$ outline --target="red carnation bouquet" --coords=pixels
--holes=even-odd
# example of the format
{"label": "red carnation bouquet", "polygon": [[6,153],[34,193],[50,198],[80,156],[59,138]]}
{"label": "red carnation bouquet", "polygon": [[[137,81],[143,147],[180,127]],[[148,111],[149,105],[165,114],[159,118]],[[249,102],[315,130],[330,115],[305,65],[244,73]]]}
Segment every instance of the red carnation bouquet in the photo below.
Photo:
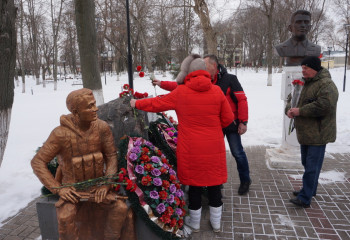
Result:
{"label": "red carnation bouquet", "polygon": [[[292,81],[293,88],[292,95],[291,104],[291,108],[296,108],[299,100],[301,91],[304,85],[304,83],[303,81],[299,79],[296,79]],[[290,135],[291,133],[294,129],[294,118],[292,118],[291,120],[290,118],[289,130],[288,134]]]}

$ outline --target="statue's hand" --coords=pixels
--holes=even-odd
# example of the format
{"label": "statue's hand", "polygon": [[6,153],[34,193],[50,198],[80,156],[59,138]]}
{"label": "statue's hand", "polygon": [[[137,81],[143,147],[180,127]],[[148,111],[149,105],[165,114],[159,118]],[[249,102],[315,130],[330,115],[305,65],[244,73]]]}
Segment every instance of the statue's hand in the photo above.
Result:
{"label": "statue's hand", "polygon": [[102,202],[105,199],[108,192],[110,188],[110,186],[108,185],[103,185],[94,190],[91,191],[94,192],[95,192],[95,202],[98,203]]}
{"label": "statue's hand", "polygon": [[64,188],[60,188],[58,192],[58,194],[64,201],[68,201],[75,204],[79,202],[79,199],[82,197],[75,191],[77,190],[73,187],[66,187]]}

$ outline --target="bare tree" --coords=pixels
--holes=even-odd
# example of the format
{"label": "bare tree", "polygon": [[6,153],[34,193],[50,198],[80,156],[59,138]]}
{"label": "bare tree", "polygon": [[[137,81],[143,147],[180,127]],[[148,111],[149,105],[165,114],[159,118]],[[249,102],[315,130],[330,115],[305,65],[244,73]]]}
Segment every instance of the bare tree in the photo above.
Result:
{"label": "bare tree", "polygon": [[[77,43],[77,34],[75,22],[74,3],[69,1],[66,5],[65,10],[62,16],[62,28],[63,32],[62,41],[62,45],[61,43],[62,50],[60,58],[60,62],[66,61],[65,62],[64,66],[68,66],[71,71],[75,74],[79,73],[78,72],[79,58],[79,53]],[[60,68],[60,75],[62,71]],[[61,65],[60,63],[60,67],[62,67]]]}
{"label": "bare tree", "polygon": [[28,16],[26,19],[28,29],[29,33],[29,39],[31,47],[31,51],[35,77],[36,79],[36,84],[39,85],[40,83],[39,75],[40,75],[40,63],[39,42],[39,30],[38,32],[39,18],[40,16],[36,13],[36,9],[39,7],[35,4],[37,4],[35,0],[27,0]]}
{"label": "bare tree", "polygon": [[53,70],[54,86],[54,90],[57,90],[57,72],[58,54],[58,37],[61,21],[62,12],[64,0],[60,0],[58,15],[56,17],[55,14],[55,8],[53,2],[53,0],[50,0],[52,26],[53,38],[53,52],[52,50],[53,56]]}
{"label": "bare tree", "polygon": [[98,106],[104,103],[100,72],[98,68],[98,60],[96,40],[95,15],[95,5],[94,0],[75,0],[76,29],[77,29],[79,52],[80,56],[81,68],[83,82],[83,86],[92,90],[96,100]]}
{"label": "bare tree", "polygon": [[207,45],[207,52],[205,48],[205,53],[216,53],[217,55],[217,43],[216,34],[211,25],[209,12],[207,4],[205,0],[194,0],[195,5],[194,6],[194,10],[195,12],[198,16],[200,20],[201,26],[203,30],[204,37]]}
{"label": "bare tree", "polygon": [[2,0],[0,4],[0,73],[0,143],[0,167],[2,162],[5,150],[8,137],[11,115],[12,108],[14,97],[14,77],[15,73],[16,53],[16,33],[15,29],[16,9],[14,5],[14,0]]}
{"label": "bare tree", "polygon": [[20,31],[20,38],[21,46],[20,44],[21,49],[20,54],[20,61],[19,61],[21,65],[20,69],[21,69],[22,87],[22,93],[25,93],[25,71],[24,62],[25,57],[24,42],[24,35],[23,31],[24,25],[24,15],[23,0],[21,0],[20,3],[20,21],[19,25]]}
{"label": "bare tree", "polygon": [[267,60],[268,72],[267,86],[272,86],[272,67],[273,43],[273,21],[274,9],[275,1],[273,0],[263,0],[262,5],[263,3],[263,12],[264,14],[267,18],[267,47],[266,56]]}
{"label": "bare tree", "polygon": [[[334,0],[333,3],[333,9],[340,19],[341,23],[340,28],[336,29],[336,33],[339,33],[337,34],[329,34],[334,37],[345,36],[340,38],[334,39],[335,46],[336,45],[345,50],[346,44],[346,36],[349,37],[345,32],[345,29],[344,24],[350,24],[350,0]],[[348,66],[350,63],[350,53],[347,60]],[[339,32],[340,33],[342,34],[340,36]]]}

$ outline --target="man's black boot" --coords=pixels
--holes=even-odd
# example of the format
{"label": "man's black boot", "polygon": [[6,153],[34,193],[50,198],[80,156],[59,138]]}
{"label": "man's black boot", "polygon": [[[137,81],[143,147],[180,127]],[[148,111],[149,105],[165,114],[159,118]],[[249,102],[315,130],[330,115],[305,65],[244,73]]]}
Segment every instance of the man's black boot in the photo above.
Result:
{"label": "man's black boot", "polygon": [[249,188],[251,184],[251,180],[248,182],[241,182],[240,186],[238,190],[238,194],[240,195],[244,195],[245,194],[249,191]]}
{"label": "man's black boot", "polygon": [[[300,190],[298,191],[293,191],[293,195],[296,196],[298,196],[300,192]],[[316,195],[317,194],[312,195],[315,197]]]}
{"label": "man's black boot", "polygon": [[306,204],[299,199],[297,198],[292,198],[294,199],[290,199],[290,202],[300,207],[307,208],[311,207],[310,206],[310,204]]}

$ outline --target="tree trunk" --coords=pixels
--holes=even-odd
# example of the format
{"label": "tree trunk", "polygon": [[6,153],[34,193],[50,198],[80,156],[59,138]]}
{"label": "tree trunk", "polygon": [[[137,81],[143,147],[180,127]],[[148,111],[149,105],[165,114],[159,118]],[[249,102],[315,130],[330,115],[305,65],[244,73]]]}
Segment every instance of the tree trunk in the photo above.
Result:
{"label": "tree trunk", "polygon": [[32,49],[32,54],[34,69],[34,74],[36,81],[36,85],[40,85],[40,62],[39,57],[38,40],[38,36],[39,36],[38,32],[36,19],[35,14],[35,3],[33,0],[29,0],[28,2],[27,0],[29,15],[29,22],[27,23],[28,27],[30,42]]}
{"label": "tree trunk", "polygon": [[24,54],[24,41],[23,30],[23,26],[24,16],[23,18],[24,13],[23,4],[23,0],[21,0],[21,9],[20,26],[20,32],[21,50],[21,61],[22,65],[21,69],[22,85],[22,93],[25,93],[25,77]]}
{"label": "tree trunk", "polygon": [[16,50],[16,33],[15,29],[16,9],[14,5],[14,0],[2,0],[0,4],[0,73],[0,143],[0,167],[2,162],[8,137],[11,115],[12,108],[14,97],[14,78],[15,72]]}
{"label": "tree trunk", "polygon": [[195,2],[194,10],[200,19],[201,26],[203,30],[205,41],[206,39],[207,47],[207,52],[205,53],[214,54],[214,53],[218,54],[217,49],[217,45],[216,32],[214,31],[210,22],[210,19],[208,7],[205,1],[206,0],[197,0],[193,1]]}
{"label": "tree trunk", "polygon": [[98,59],[96,39],[95,16],[95,7],[94,0],[75,0],[75,5],[76,25],[78,40],[79,51],[80,57],[83,86],[84,88],[88,88],[92,90],[96,100],[98,106],[104,103],[100,72],[98,68]]}
{"label": "tree trunk", "polygon": [[[52,22],[53,40],[53,70],[54,88],[55,92],[57,89],[57,67],[58,59],[57,61],[58,55],[58,43],[57,45],[58,39],[58,35],[60,26],[62,9],[63,7],[63,0],[61,0],[60,5],[59,13],[56,20],[54,17],[54,9],[52,0],[51,1],[51,18]],[[55,25],[55,22],[57,22],[57,25]]]}
{"label": "tree trunk", "polygon": [[265,0],[263,2],[265,10],[265,16],[266,14],[268,24],[267,29],[267,57],[266,55],[267,61],[268,73],[267,86],[272,86],[272,66],[273,48],[273,42],[272,44],[273,38],[273,18],[274,4],[275,4],[274,0],[270,0],[269,4],[267,4]]}

